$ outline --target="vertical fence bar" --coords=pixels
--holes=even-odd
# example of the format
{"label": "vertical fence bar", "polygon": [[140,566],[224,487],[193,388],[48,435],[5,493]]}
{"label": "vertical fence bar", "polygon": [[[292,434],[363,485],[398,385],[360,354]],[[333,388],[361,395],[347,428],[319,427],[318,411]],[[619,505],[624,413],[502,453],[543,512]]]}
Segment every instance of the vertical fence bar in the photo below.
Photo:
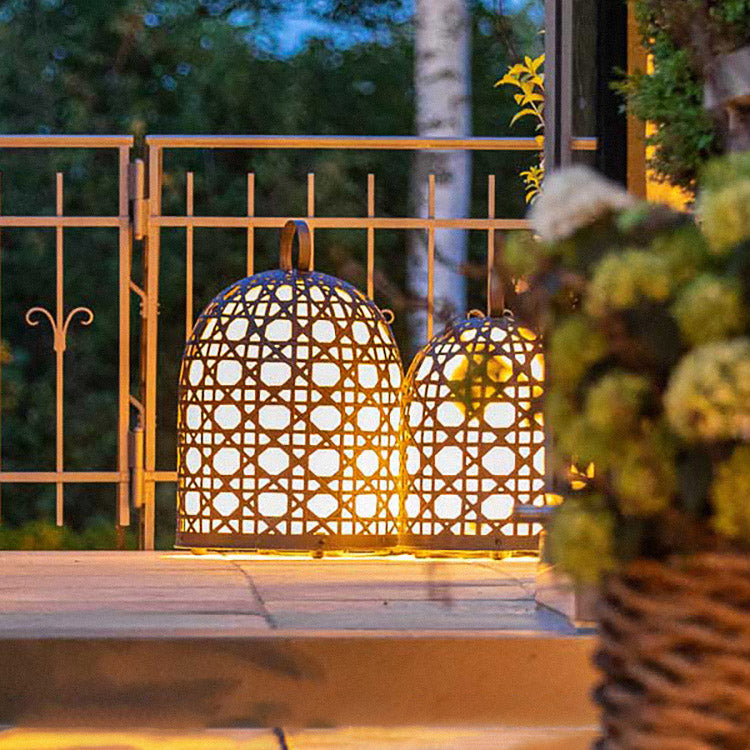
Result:
{"label": "vertical fence bar", "polygon": [[132,240],[132,230],[128,213],[130,154],[130,146],[122,146],[118,148],[119,164],[119,201],[118,212],[120,220],[119,233],[119,269],[118,284],[119,306],[119,362],[118,385],[118,471],[120,475],[117,490],[116,530],[118,545],[123,547],[122,533],[121,529],[130,525],[129,484],[128,479],[128,442],[130,407],[130,291]]}
{"label": "vertical fence bar", "polygon": [[[56,321],[55,342],[56,366],[56,472],[58,476],[56,483],[56,526],[63,526],[64,485],[61,479],[64,461],[63,425],[64,416],[63,407],[64,371],[64,352],[59,333],[63,330],[64,318],[63,297],[64,293],[63,242],[63,226],[56,226]],[[59,171],[56,175],[56,216],[61,217],[63,213],[63,174]]]}
{"label": "vertical fence bar", "polygon": [[558,88],[560,99],[559,105],[560,119],[560,163],[562,167],[572,163],[572,149],[573,127],[572,129],[573,109],[573,0],[561,0],[560,31],[561,54],[560,65],[560,79]]}
{"label": "vertical fence bar", "polygon": [[[367,294],[370,299],[374,299],[374,227],[370,224],[367,228]],[[368,218],[374,218],[375,214],[375,177],[373,173],[369,173],[367,181],[367,214]]]}
{"label": "vertical fence bar", "polygon": [[545,126],[544,133],[545,137],[544,146],[546,170],[550,173],[559,166],[559,137],[560,133],[559,112],[559,87],[561,58],[560,39],[560,0],[545,0],[545,75],[544,79],[545,95],[545,105],[544,114]]}
{"label": "vertical fence bar", "polygon": [[[254,227],[249,225],[247,229],[246,250],[246,275],[251,277],[254,273]],[[247,173],[247,217],[254,217],[255,213],[255,173]]]}
{"label": "vertical fence bar", "polygon": [[[308,218],[314,218],[315,214],[315,174],[311,172],[307,177],[307,214]],[[310,228],[311,262],[312,269],[314,267],[315,248],[314,237],[314,228]]]}
{"label": "vertical fence bar", "polygon": [[[495,278],[495,230],[493,226],[488,229],[487,247],[487,316],[493,315],[494,309],[494,297],[493,288],[497,280]],[[495,189],[495,174],[488,175],[488,219],[495,219],[496,198]]]}
{"label": "vertical fence bar", "polygon": [[[2,238],[0,233],[0,471],[2,471],[2,363],[2,327],[1,325],[2,315]],[[2,525],[2,486],[0,483],[0,525]],[[0,170],[0,214],[2,209],[2,173]]]}
{"label": "vertical fence bar", "polygon": [[[435,261],[435,228],[434,223],[430,223],[428,230],[428,279],[427,302],[427,337],[428,341],[432,339],[433,335],[434,311],[434,283]],[[430,174],[428,178],[428,219],[435,219],[435,174]]]}
{"label": "vertical fence bar", "polygon": [[143,159],[138,158],[133,161],[130,174],[132,193],[130,197],[133,199],[132,232],[132,237],[137,240],[143,240],[145,233],[145,221],[147,218],[145,210],[145,197],[146,193],[145,186],[145,168]]}
{"label": "vertical fence bar", "polygon": [[[154,222],[149,222],[147,236],[145,259],[146,309],[144,348],[143,388],[145,416],[145,442],[144,446],[145,460],[144,502],[141,513],[140,534],[140,547],[145,550],[154,549],[155,523],[155,484],[154,474],[156,466],[156,409],[158,314],[160,235],[159,226]],[[148,177],[149,183],[149,216],[158,216],[161,212],[162,156],[161,146],[150,144],[148,157],[149,163]]]}
{"label": "vertical fence bar", "polygon": [[[193,307],[194,286],[193,261],[194,252],[193,250],[194,228],[189,224],[186,228],[186,301],[185,324],[185,341],[189,338],[192,330],[194,318]],[[186,215],[191,218],[194,214],[194,173],[191,171],[186,173]]]}

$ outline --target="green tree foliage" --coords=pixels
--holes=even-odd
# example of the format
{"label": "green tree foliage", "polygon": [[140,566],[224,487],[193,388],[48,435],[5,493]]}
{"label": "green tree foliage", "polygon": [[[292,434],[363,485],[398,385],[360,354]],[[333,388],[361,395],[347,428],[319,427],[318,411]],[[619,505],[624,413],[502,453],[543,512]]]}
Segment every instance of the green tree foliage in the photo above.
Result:
{"label": "green tree foliage", "polygon": [[[292,55],[276,55],[272,40],[286,6],[283,2],[208,0],[6,0],[0,3],[0,133],[132,133],[137,137],[136,156],[146,133],[408,134],[413,132],[413,43],[408,16],[398,12],[401,2],[338,1],[321,7],[319,18],[364,29],[363,42],[343,47],[324,39],[314,40]],[[163,211],[185,213],[185,170],[195,171],[195,213],[243,215],[247,171],[256,173],[256,212],[260,215],[305,214],[306,172],[316,172],[316,211],[330,215],[363,215],[368,171],[376,174],[376,213],[381,216],[403,216],[407,213],[410,159],[406,152],[196,151],[167,154],[164,166]],[[65,306],[90,305],[96,317],[90,328],[71,326],[65,360],[65,466],[71,470],[110,469],[115,466],[117,357],[117,239],[114,230],[79,229],[65,232]],[[41,304],[54,310],[54,231],[20,229],[2,231],[2,336],[9,348],[3,368],[3,469],[40,470],[54,467],[54,356],[48,329],[28,327],[22,318],[29,307]],[[116,159],[113,152],[76,150],[1,152],[3,214],[54,214],[54,171],[62,171],[65,182],[65,214],[116,215]],[[174,468],[177,372],[184,338],[185,230],[162,230],[159,336],[158,469]],[[499,101],[492,84],[508,63],[506,38],[497,32],[495,16],[478,5],[474,14],[474,124],[477,134],[498,134],[512,115],[512,101]],[[244,231],[195,230],[195,311],[244,272]],[[409,302],[403,291],[406,234],[382,231],[376,235],[376,300],[397,313],[396,334]],[[496,172],[499,185],[514,185],[498,197],[498,215],[522,216],[523,192],[515,189],[515,176],[525,155],[481,155],[475,159],[474,215],[486,214],[486,173]],[[362,232],[336,231],[316,236],[316,265],[363,287],[364,237]],[[66,519],[77,529],[97,518],[112,520],[115,496],[112,486],[66,486]],[[3,521],[15,525],[32,518],[50,518],[54,494],[49,487],[14,485],[3,487]],[[262,270],[277,265],[278,237],[274,230],[256,231],[256,268]],[[168,545],[174,516],[174,488],[162,484],[157,505],[158,527]],[[482,263],[486,238],[474,233],[471,252]],[[534,35],[531,22],[521,19],[519,43]],[[137,332],[133,344],[133,391],[137,391]],[[138,300],[133,297],[132,331],[139,331]],[[141,247],[135,244],[134,274],[140,276]],[[484,283],[479,277],[472,281],[475,305]]]}
{"label": "green tree foliage", "polygon": [[653,57],[654,69],[652,75],[640,70],[618,86],[627,99],[629,109],[637,118],[656,124],[657,130],[647,141],[656,148],[651,165],[660,179],[694,192],[697,175],[701,168],[710,158],[724,150],[720,129],[712,116],[703,109],[703,83],[716,56],[730,52],[750,42],[750,2],[746,0],[636,0],[636,13],[644,46]]}

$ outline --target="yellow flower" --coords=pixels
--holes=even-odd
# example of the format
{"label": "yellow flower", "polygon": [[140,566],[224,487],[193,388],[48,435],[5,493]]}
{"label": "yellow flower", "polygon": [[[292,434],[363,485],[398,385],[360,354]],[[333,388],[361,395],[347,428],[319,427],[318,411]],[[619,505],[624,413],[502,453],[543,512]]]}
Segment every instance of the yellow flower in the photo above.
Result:
{"label": "yellow flower", "polygon": [[664,511],[670,504],[676,485],[676,477],[673,459],[655,439],[646,438],[625,446],[618,458],[614,470],[614,483],[618,504],[623,514],[633,516],[650,516]]}

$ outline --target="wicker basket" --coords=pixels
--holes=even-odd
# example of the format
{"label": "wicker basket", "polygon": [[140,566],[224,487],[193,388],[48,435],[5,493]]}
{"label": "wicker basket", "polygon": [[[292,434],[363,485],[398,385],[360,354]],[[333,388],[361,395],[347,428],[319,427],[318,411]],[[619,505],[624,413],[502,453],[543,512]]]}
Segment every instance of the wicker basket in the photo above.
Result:
{"label": "wicker basket", "polygon": [[602,737],[594,747],[600,750],[745,750],[750,747],[750,556],[730,554],[703,554],[666,563],[642,560],[632,564],[621,574],[610,578],[604,583],[600,605],[600,648],[595,659],[605,678],[594,696],[602,711]]}

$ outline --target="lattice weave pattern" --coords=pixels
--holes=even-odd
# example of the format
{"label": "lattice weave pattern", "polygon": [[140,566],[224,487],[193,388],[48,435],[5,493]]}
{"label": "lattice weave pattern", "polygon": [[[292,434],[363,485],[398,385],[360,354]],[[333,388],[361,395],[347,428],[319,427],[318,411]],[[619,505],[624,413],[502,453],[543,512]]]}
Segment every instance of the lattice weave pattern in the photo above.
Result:
{"label": "lattice weave pattern", "polygon": [[327,547],[380,545],[396,540],[399,507],[399,390],[402,379],[401,361],[390,331],[379,309],[351,285],[318,272],[267,271],[237,282],[215,298],[200,317],[187,344],[180,374],[178,440],[178,543],[241,547],[310,548],[324,539]]}
{"label": "lattice weave pattern", "polygon": [[499,318],[471,317],[448,328],[416,356],[405,379],[402,400],[402,456],[405,479],[404,505],[407,543],[419,543],[419,538],[442,536],[446,548],[533,548],[541,525],[514,521],[513,514],[516,504],[543,505],[545,461],[543,416],[541,408],[544,380],[544,362],[539,340],[533,332],[516,325],[510,317]]}
{"label": "lattice weave pattern", "polygon": [[603,709],[603,737],[595,746],[600,750],[738,750],[750,747],[750,556],[727,554],[705,554],[671,562],[639,561],[605,583],[600,607],[601,647],[596,659],[606,678],[597,692],[597,701]]}

